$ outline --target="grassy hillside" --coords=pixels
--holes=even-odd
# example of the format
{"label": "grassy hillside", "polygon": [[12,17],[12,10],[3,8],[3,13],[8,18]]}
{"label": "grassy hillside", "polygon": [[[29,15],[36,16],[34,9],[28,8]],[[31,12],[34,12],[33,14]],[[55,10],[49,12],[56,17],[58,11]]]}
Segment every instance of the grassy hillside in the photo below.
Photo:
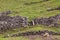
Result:
{"label": "grassy hillside", "polygon": [[4,11],[9,10],[13,11],[14,14],[11,14],[11,16],[17,16],[15,15],[26,16],[30,18],[30,19],[36,17],[47,17],[57,14],[59,14],[59,11],[56,10],[56,11],[49,12],[45,10],[47,10],[47,8],[54,8],[58,6],[60,6],[60,0],[50,0],[46,2],[37,3],[29,5],[25,5],[25,3],[38,2],[42,0],[0,0],[0,11]]}
{"label": "grassy hillside", "polygon": [[[39,17],[46,17],[53,16],[57,14],[60,14],[60,10],[56,10],[48,12],[49,11],[45,11],[49,8],[54,8],[60,6],[60,0],[51,0],[44,2],[38,2],[40,1],[44,1],[42,0],[0,0],[0,12],[9,10],[13,11],[13,14],[8,15],[11,16],[17,16],[15,15],[25,16],[29,18],[31,21],[32,18]],[[13,32],[14,31],[10,31],[2,34],[1,33],[0,40],[12,40],[10,39],[17,40],[22,40],[20,39],[25,40],[29,40],[26,38],[23,39],[23,37],[16,37],[16,39],[14,38],[4,38],[6,39],[2,38],[3,34],[9,34],[21,32],[32,31],[44,30],[42,29],[47,30],[56,32],[60,32],[60,28],[51,27],[47,27],[42,25],[37,26],[36,24],[36,26],[32,26],[29,28],[30,27],[25,28],[21,28],[17,29]],[[39,3],[35,3],[28,5],[25,4],[27,3],[31,3],[32,2],[37,2]]]}

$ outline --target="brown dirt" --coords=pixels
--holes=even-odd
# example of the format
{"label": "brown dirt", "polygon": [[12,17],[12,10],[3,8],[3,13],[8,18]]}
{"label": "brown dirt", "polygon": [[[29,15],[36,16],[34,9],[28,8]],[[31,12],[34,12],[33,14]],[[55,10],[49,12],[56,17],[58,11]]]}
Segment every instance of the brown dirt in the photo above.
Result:
{"label": "brown dirt", "polygon": [[48,37],[44,37],[40,35],[28,35],[30,36],[25,36],[25,37],[30,39],[31,40],[60,40],[60,39],[56,37],[51,35]]}

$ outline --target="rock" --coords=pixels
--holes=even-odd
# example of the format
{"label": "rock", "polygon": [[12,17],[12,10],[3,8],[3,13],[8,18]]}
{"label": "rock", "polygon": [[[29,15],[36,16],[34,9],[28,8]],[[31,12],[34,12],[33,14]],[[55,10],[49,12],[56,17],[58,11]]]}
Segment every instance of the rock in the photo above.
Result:
{"label": "rock", "polygon": [[60,6],[58,7],[56,7],[55,10],[60,10]]}
{"label": "rock", "polygon": [[55,9],[48,8],[47,11],[53,11]]}
{"label": "rock", "polygon": [[8,35],[4,35],[4,38],[6,38],[10,36],[9,33]]}
{"label": "rock", "polygon": [[18,16],[13,17],[7,16],[0,16],[0,26],[1,30],[4,30],[2,31],[7,30],[17,28],[22,27],[26,27],[28,24],[28,19],[26,17]]}
{"label": "rock", "polygon": [[[29,24],[30,25],[39,25],[40,24],[41,25],[52,26],[57,26],[55,27],[59,26],[58,20],[59,22],[60,18],[60,15],[58,13],[57,15],[46,18],[36,18],[32,20],[34,21],[30,21]],[[56,24],[57,25],[55,25],[55,24]]]}
{"label": "rock", "polygon": [[46,33],[42,36],[45,37],[49,37],[50,36],[49,33],[45,32]]}
{"label": "rock", "polygon": [[54,27],[59,27],[59,24],[58,23],[54,23]]}

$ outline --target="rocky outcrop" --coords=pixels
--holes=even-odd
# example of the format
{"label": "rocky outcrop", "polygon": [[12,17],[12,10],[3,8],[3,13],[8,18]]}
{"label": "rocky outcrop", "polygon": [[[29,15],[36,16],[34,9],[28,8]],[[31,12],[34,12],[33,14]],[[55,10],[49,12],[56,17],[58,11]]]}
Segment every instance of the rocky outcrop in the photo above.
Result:
{"label": "rocky outcrop", "polygon": [[37,18],[33,19],[30,23],[29,21],[29,25],[38,25],[36,24],[40,25],[38,24],[43,25],[50,26],[59,27],[60,24],[58,22],[60,19],[60,14],[57,14],[57,15],[46,18]]}
{"label": "rocky outcrop", "polygon": [[11,11],[7,11],[5,12],[1,12],[0,19],[0,31],[2,31],[3,29],[3,31],[12,29],[22,27],[24,27],[36,25],[43,25],[50,26],[59,27],[60,25],[58,22],[59,20],[60,22],[60,14],[57,14],[57,15],[46,18],[35,18],[31,20],[33,21],[28,21],[28,18],[26,17],[18,16],[10,17],[12,16],[8,16],[6,15],[11,14]]}
{"label": "rocky outcrop", "polygon": [[13,17],[7,16],[1,16],[0,21],[0,30],[5,30],[9,29],[7,30],[20,27],[26,27],[28,25],[27,22],[28,24],[27,19],[26,17],[17,16]]}
{"label": "rocky outcrop", "polygon": [[28,22],[27,17],[17,16],[14,17],[8,16],[7,15],[12,13],[9,11],[5,12],[1,12],[0,15],[1,13],[0,18],[0,31],[3,31],[16,28],[22,27],[26,27],[28,24],[27,25]]}

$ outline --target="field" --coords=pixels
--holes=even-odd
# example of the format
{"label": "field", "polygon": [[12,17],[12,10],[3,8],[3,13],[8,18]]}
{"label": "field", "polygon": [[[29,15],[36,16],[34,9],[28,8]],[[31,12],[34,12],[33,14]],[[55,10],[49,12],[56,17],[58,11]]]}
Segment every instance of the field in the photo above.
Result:
{"label": "field", "polygon": [[[40,17],[44,17],[45,18],[45,17],[50,17],[50,16],[53,16],[57,14],[60,14],[60,10],[54,10],[54,11],[46,11],[48,8],[54,8],[60,6],[60,0],[49,0],[49,1],[45,1],[45,2],[39,2],[44,0],[0,0],[0,12],[3,12],[3,11],[8,11],[8,10],[11,10],[13,13],[8,16],[16,16],[19,15],[20,16],[28,17],[30,20],[29,21],[32,20],[33,18],[39,17],[40,18]],[[59,28],[58,27],[56,28],[56,27],[48,27],[48,26],[43,26],[43,25],[30,26],[30,27],[26,27],[26,28],[18,28],[16,30],[9,30],[9,31],[3,33],[3,34],[0,34],[0,40],[30,40],[27,38],[23,36],[19,36],[19,37],[9,37],[9,38],[2,38],[4,34],[5,35],[5,34],[14,34],[14,33],[18,33],[18,32],[26,32],[27,31],[49,30],[49,31],[60,32],[60,27]],[[27,4],[27,3],[31,3],[31,4]],[[37,3],[34,3],[34,2],[37,2]],[[58,36],[60,38],[60,36]],[[35,40],[37,40],[36,38]],[[32,3],[31,2],[32,2]],[[38,40],[39,40],[39,39]]]}

